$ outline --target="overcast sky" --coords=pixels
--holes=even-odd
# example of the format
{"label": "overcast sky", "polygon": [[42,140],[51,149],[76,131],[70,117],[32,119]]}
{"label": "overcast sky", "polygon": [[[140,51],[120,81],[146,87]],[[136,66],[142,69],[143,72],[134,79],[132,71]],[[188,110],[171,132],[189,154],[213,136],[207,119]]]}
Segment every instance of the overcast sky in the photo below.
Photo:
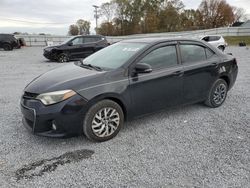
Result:
{"label": "overcast sky", "polygon": [[[34,33],[47,33],[63,35],[67,34],[68,29],[69,25],[74,23],[80,18],[91,21],[91,31],[93,34],[95,25],[94,13],[94,9],[91,5],[100,5],[105,2],[107,2],[110,0],[43,0],[39,1],[31,0],[0,0],[0,33],[12,33],[16,31]],[[250,14],[250,0],[226,0],[231,5],[244,8],[249,16]],[[200,5],[201,0],[182,0],[186,8],[192,8],[196,9]]]}

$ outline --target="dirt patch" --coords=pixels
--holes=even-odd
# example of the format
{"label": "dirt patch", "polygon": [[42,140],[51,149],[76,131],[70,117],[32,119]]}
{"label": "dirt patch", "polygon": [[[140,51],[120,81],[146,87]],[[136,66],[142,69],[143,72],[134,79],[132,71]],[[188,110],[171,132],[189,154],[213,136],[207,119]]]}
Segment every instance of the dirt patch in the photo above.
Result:
{"label": "dirt patch", "polygon": [[37,161],[27,165],[25,165],[16,171],[15,174],[17,181],[21,179],[30,179],[37,176],[42,176],[44,173],[49,172],[55,171],[58,166],[74,162],[78,162],[84,159],[90,158],[94,153],[94,152],[95,151],[83,149],[85,150],[77,150],[72,152],[68,152],[64,154],[59,156],[60,157],[56,157],[49,159],[45,159]]}

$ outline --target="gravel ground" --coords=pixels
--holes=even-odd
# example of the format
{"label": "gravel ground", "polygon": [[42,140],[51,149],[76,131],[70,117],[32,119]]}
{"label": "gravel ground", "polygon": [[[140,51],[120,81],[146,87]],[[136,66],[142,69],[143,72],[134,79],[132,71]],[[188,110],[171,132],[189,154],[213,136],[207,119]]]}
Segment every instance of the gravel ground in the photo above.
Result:
{"label": "gravel ground", "polygon": [[139,119],[127,123],[116,138],[104,143],[95,143],[88,141],[84,136],[67,139],[56,139],[40,137],[33,135],[24,128],[21,122],[19,103],[23,88],[35,77],[48,70],[63,65],[47,61],[42,55],[42,48],[24,48],[10,52],[0,51],[0,167],[0,186],[5,188],[12,187],[151,187],[250,187],[250,60],[250,49],[235,47],[230,47],[226,50],[233,53],[238,58],[239,74],[235,86],[229,93],[224,105],[216,109],[212,109],[200,104],[191,105],[164,111]]}

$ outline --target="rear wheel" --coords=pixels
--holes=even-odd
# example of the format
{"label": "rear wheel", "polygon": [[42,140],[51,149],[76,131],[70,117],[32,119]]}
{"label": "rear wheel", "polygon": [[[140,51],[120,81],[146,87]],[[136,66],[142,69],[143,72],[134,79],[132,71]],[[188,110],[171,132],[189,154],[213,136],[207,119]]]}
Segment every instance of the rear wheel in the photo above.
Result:
{"label": "rear wheel", "polygon": [[6,44],[3,45],[3,49],[6,51],[14,50],[13,49],[11,45],[6,43]]}
{"label": "rear wheel", "polygon": [[122,109],[118,104],[111,100],[103,100],[99,102],[98,102],[89,109],[85,117],[83,128],[84,133],[90,140],[102,142],[102,141],[106,141],[116,136],[120,130],[123,125],[124,121],[124,115]]}
{"label": "rear wheel", "polygon": [[62,53],[58,55],[58,62],[61,63],[68,62],[69,60],[68,55],[64,53]]}
{"label": "rear wheel", "polygon": [[228,86],[225,80],[221,79],[218,79],[213,85],[211,89],[210,90],[209,94],[206,101],[205,102],[206,105],[210,107],[215,108],[221,106],[225,100],[227,96]]}

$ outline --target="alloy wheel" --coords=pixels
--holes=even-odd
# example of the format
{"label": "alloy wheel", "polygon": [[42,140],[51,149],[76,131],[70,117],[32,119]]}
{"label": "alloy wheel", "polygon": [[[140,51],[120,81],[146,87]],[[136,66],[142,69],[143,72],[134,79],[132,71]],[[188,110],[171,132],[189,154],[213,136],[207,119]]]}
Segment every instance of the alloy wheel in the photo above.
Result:
{"label": "alloy wheel", "polygon": [[116,131],[120,124],[120,116],[116,109],[109,107],[105,107],[107,108],[103,108],[96,113],[92,121],[92,130],[94,134],[98,137],[107,137],[111,135]]}
{"label": "alloy wheel", "polygon": [[215,104],[219,105],[225,100],[227,88],[226,85],[221,83],[221,84],[218,85],[214,91],[213,100]]}
{"label": "alloy wheel", "polygon": [[59,56],[59,62],[62,63],[69,61],[68,60],[67,56],[64,54],[63,54]]}

